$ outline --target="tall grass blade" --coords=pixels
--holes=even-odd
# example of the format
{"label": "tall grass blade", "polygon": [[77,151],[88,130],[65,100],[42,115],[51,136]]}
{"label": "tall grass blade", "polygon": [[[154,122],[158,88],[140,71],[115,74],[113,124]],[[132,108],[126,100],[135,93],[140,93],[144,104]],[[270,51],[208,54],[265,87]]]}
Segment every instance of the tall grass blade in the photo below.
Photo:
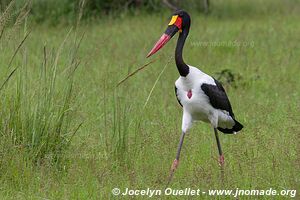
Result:
{"label": "tall grass blade", "polygon": [[158,60],[153,60],[149,62],[138,68],[123,79],[120,81],[119,82],[117,85],[117,87],[127,80],[127,79],[131,77],[140,71],[144,69],[144,68],[157,61]]}
{"label": "tall grass blade", "polygon": [[16,67],[9,75],[5,80],[2,85],[1,84],[0,91],[1,91],[5,85],[6,85],[9,80],[13,75],[17,69],[19,67]]}
{"label": "tall grass blade", "polygon": [[26,39],[27,39],[30,34],[30,32],[28,32],[24,37],[22,41],[20,42],[18,46],[15,50],[9,62],[8,67],[9,68],[10,68],[13,61],[18,52],[24,43]]}
{"label": "tall grass blade", "polygon": [[166,63],[164,67],[158,76],[155,82],[154,82],[153,86],[150,91],[146,100],[144,104],[143,109],[145,109],[146,105],[147,107],[148,101],[149,101],[152,94],[160,78],[164,72],[168,65],[171,61],[173,58],[174,57],[170,57],[170,58],[167,63]]}

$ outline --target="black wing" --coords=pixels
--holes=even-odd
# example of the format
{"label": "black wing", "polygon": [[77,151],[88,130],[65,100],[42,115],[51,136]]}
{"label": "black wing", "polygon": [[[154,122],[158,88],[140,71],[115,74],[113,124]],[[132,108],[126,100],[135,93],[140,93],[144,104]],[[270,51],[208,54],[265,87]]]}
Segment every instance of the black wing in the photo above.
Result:
{"label": "black wing", "polygon": [[228,134],[240,131],[243,127],[243,125],[239,123],[239,122],[235,120],[234,113],[233,113],[231,105],[224,88],[223,87],[218,81],[214,79],[216,85],[204,84],[202,84],[201,88],[204,92],[209,98],[211,104],[214,108],[224,110],[228,112],[233,119],[235,123],[233,127],[230,129],[226,129],[218,127],[218,130],[224,133],[226,133]]}
{"label": "black wing", "polygon": [[178,102],[181,106],[182,108],[182,105],[179,99],[178,100],[177,92],[177,88],[175,84],[175,94]]}
{"label": "black wing", "polygon": [[218,81],[214,79],[216,85],[207,84],[203,84],[202,83],[201,88],[204,92],[209,98],[211,104],[214,108],[224,110],[228,112],[233,119],[234,117],[234,113],[233,113],[231,105],[224,88],[223,87]]}

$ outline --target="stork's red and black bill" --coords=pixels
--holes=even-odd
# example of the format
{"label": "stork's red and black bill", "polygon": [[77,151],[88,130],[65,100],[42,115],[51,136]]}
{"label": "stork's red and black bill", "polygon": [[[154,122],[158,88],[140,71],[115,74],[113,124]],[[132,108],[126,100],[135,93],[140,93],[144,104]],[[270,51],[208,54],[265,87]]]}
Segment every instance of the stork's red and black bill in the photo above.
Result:
{"label": "stork's red and black bill", "polygon": [[168,23],[168,27],[165,32],[156,43],[150,52],[148,53],[147,58],[153,55],[154,54],[166,44],[178,31],[181,31],[182,25],[182,18],[177,15],[174,15],[171,20],[169,24]]}
{"label": "stork's red and black bill", "polygon": [[147,58],[154,54],[166,44],[171,38],[170,36],[164,33],[161,37],[156,43],[150,52],[148,53]]}

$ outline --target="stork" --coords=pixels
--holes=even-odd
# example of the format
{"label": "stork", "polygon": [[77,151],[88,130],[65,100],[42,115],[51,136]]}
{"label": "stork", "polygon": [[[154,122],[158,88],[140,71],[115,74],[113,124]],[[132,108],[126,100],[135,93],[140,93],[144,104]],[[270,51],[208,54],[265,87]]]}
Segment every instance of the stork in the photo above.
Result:
{"label": "stork", "polygon": [[180,154],[185,135],[190,129],[194,121],[202,121],[208,123],[210,123],[214,131],[218,149],[219,157],[219,164],[223,167],[225,161],[218,134],[218,130],[226,134],[235,134],[243,128],[243,125],[236,120],[229,100],[223,87],[217,80],[198,69],[185,63],[183,59],[182,53],[185,42],[189,32],[191,22],[189,14],[182,10],[177,10],[173,15],[169,24],[166,30],[148,54],[147,57],[151,56],[164,46],[178,31],[179,35],[175,51],[175,59],[177,68],[180,76],[175,83],[175,92],[178,102],[183,107],[182,126],[182,132],[179,143],[175,160],[173,162],[171,170],[175,171],[179,164]]}

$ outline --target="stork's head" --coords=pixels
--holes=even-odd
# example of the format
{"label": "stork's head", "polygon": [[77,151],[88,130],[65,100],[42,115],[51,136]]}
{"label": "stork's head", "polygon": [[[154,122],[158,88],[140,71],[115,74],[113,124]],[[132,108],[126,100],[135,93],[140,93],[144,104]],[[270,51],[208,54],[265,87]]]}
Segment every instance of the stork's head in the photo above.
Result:
{"label": "stork's head", "polygon": [[159,40],[156,43],[152,49],[148,54],[147,57],[149,57],[154,54],[166,44],[178,31],[181,32],[183,31],[181,30],[188,30],[190,26],[190,17],[188,13],[182,10],[178,10],[174,12],[166,30]]}

